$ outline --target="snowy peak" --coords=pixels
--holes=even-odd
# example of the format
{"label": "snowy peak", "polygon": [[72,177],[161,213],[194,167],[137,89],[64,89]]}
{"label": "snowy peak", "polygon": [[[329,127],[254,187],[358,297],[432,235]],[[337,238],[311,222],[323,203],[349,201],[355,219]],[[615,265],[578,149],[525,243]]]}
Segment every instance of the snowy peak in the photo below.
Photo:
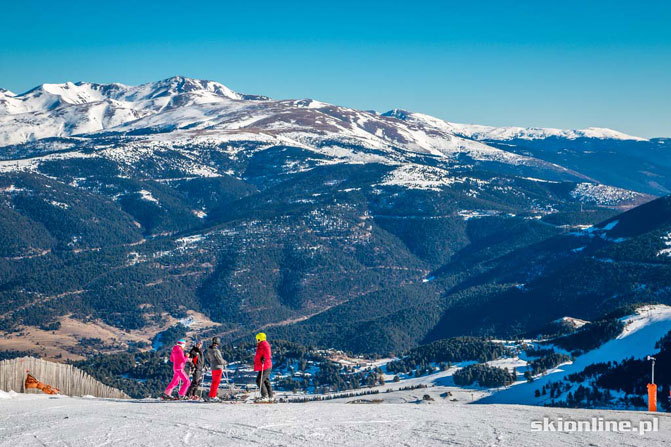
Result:
{"label": "snowy peak", "polygon": [[60,84],[43,84],[27,92],[13,97],[14,103],[14,110],[9,110],[8,113],[13,114],[19,113],[42,112],[52,110],[64,105],[71,105],[91,103],[107,100],[119,95],[126,87],[119,84],[115,84],[105,85],[81,82],[75,83],[67,82]]}
{"label": "snowy peak", "polygon": [[144,100],[167,96],[173,96],[183,94],[188,94],[211,95],[219,97],[238,100],[242,99],[242,95],[238,94],[222,84],[213,81],[205,80],[200,80],[179,76],[175,76],[160,81],[144,84],[137,87],[130,88],[127,95],[127,99],[132,100]]}
{"label": "snowy peak", "polygon": [[15,101],[13,99],[16,95],[12,92],[8,90],[0,88],[0,115],[14,112],[14,105]]}
{"label": "snowy peak", "polygon": [[0,91],[0,114],[15,114],[37,112],[47,112],[63,106],[87,104],[99,102],[106,102],[132,109],[142,109],[149,105],[160,104],[161,107],[170,103],[174,98],[183,97],[191,98],[191,100],[183,100],[175,102],[182,104],[194,103],[198,104],[216,102],[222,100],[242,100],[243,96],[233,91],[224,85],[213,81],[191,79],[183,76],[176,76],[159,81],[144,84],[134,87],[117,83],[107,84],[100,84],[84,82],[53,84],[45,83],[22,94],[16,95],[6,90]]}
{"label": "snowy peak", "polygon": [[396,108],[381,114],[381,116],[390,117],[405,121],[412,114],[405,110]]}
{"label": "snowy peak", "polygon": [[[119,83],[101,84],[84,82],[53,84],[43,84],[27,92],[17,95],[7,91],[0,92],[0,145],[17,144],[53,137],[64,137],[99,132],[132,123],[143,118],[155,117],[154,122],[148,124],[166,128],[179,128],[185,117],[200,116],[204,107],[235,108],[235,103],[249,99],[260,99],[238,94],[222,84],[211,81],[193,79],[181,76],[170,78],[137,86],[127,86]],[[184,112],[163,115],[162,112],[168,112],[180,109]]]}

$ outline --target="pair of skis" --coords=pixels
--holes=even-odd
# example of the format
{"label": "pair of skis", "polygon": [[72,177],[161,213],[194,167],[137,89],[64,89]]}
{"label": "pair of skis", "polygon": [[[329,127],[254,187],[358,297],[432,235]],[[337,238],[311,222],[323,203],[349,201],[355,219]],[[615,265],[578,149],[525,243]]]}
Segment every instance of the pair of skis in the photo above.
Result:
{"label": "pair of skis", "polygon": [[202,399],[184,399],[172,397],[161,396],[160,400],[164,402],[170,402],[193,403],[204,403],[237,404],[275,404],[279,402],[272,400],[262,400],[240,399],[221,399],[217,401],[206,400]]}
{"label": "pair of skis", "polygon": [[228,373],[228,369],[224,367],[224,380],[230,394],[229,395],[235,397],[232,399],[221,399],[217,401],[209,401],[202,398],[203,387],[199,385],[198,392],[198,399],[182,399],[175,397],[165,395],[161,396],[161,400],[166,401],[190,402],[199,403],[214,403],[243,404],[251,403],[256,404],[272,404],[279,403],[275,400],[263,400],[258,398],[253,400],[247,399],[249,395],[242,394],[240,398],[235,398],[236,394],[235,395],[236,390],[235,386],[230,380]]}

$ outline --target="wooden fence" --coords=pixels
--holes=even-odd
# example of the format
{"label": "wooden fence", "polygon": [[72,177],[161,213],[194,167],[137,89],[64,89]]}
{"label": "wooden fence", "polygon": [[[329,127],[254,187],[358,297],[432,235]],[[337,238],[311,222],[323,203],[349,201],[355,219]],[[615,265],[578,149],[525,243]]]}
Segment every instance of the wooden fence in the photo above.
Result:
{"label": "wooden fence", "polygon": [[117,389],[104,385],[89,375],[71,365],[56,363],[30,357],[12,359],[0,361],[0,390],[8,391],[42,393],[38,390],[25,390],[25,381],[28,371],[38,380],[60,390],[60,394],[71,396],[93,396],[101,398],[116,398],[129,399],[128,395]]}

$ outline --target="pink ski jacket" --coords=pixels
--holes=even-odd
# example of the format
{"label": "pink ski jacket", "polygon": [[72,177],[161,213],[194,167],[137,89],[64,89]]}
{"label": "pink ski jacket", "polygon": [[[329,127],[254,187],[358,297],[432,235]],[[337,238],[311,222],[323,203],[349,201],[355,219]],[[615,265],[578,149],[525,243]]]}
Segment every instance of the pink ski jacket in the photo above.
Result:
{"label": "pink ski jacket", "polygon": [[184,370],[185,364],[187,360],[187,357],[183,350],[181,346],[175,345],[172,349],[170,359],[173,364],[173,370],[176,371],[180,370]]}

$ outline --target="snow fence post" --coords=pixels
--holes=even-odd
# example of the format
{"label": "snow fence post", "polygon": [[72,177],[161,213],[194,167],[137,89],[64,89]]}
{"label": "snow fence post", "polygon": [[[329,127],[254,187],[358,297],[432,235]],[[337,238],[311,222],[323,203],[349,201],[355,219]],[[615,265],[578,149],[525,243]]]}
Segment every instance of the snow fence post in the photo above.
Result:
{"label": "snow fence post", "polygon": [[656,412],[657,410],[657,385],[653,383],[647,385],[648,395],[648,411],[652,412]]}
{"label": "snow fence post", "polygon": [[654,381],[654,373],[655,363],[656,359],[651,356],[647,356],[646,359],[652,362],[651,379],[651,383],[647,384],[648,396],[648,411],[653,412],[657,412],[657,387]]}

